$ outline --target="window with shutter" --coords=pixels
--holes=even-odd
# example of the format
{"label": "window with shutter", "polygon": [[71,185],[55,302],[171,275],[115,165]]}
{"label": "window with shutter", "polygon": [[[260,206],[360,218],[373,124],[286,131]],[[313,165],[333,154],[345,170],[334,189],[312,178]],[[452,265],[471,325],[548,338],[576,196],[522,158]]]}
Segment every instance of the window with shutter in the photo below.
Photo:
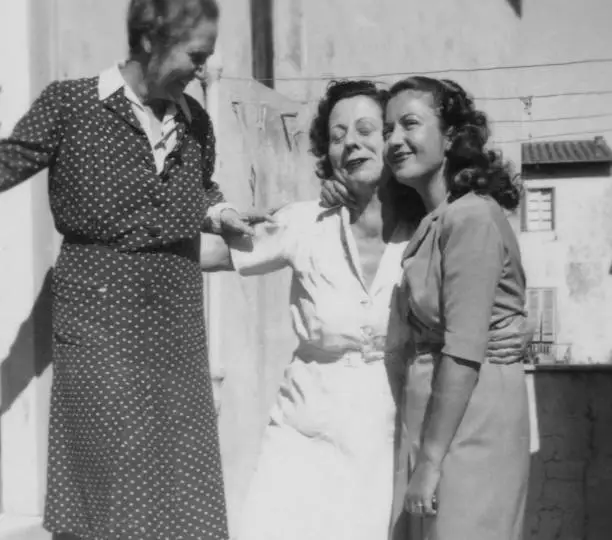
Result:
{"label": "window with shutter", "polygon": [[527,290],[527,302],[528,318],[530,323],[536,328],[533,340],[536,343],[554,343],[556,335],[556,290],[551,288],[533,288]]}
{"label": "window with shutter", "polygon": [[527,189],[523,202],[522,209],[522,230],[531,232],[534,231],[549,231],[554,230],[554,190],[551,188],[539,188],[537,189]]}

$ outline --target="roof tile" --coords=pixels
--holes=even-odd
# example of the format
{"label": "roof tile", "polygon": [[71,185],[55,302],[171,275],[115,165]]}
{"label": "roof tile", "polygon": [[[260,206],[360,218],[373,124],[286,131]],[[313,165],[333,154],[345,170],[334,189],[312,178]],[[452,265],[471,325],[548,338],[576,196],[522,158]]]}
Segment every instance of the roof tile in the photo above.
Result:
{"label": "roof tile", "polygon": [[608,145],[603,137],[596,137],[591,140],[580,140],[568,141],[570,140],[531,142],[521,144],[522,156],[522,165],[556,164],[565,163],[600,163],[605,162],[612,163],[612,150]]}

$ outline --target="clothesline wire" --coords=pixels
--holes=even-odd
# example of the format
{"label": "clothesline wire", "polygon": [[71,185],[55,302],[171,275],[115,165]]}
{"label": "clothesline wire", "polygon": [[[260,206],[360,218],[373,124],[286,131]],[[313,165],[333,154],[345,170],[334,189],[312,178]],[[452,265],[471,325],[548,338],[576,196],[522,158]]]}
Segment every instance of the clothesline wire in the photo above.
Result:
{"label": "clothesline wire", "polygon": [[605,118],[612,117],[612,113],[605,113],[603,114],[595,114],[581,115],[557,117],[548,117],[532,119],[519,119],[513,120],[509,119],[497,120],[493,118],[491,120],[493,124],[520,124],[543,123],[562,121],[568,121],[588,119]]}
{"label": "clothesline wire", "polygon": [[[317,81],[339,79],[376,79],[390,77],[416,75],[438,75],[446,73],[469,73],[495,71],[504,71],[552,67],[564,67],[576,65],[582,65],[606,63],[612,63],[612,57],[605,57],[603,58],[594,58],[565,61],[534,64],[500,65],[484,66],[468,68],[469,67],[454,67],[443,69],[408,72],[392,72],[386,73],[364,74],[341,75],[335,74],[323,74],[315,76],[276,77],[264,78],[256,79],[261,82],[290,81]],[[231,80],[252,80],[252,77],[248,77],[231,75],[222,75],[222,77]]]}
{"label": "clothesline wire", "polygon": [[[612,95],[612,89],[606,89],[602,90],[592,90],[565,92],[538,94],[527,94],[522,96],[516,95],[512,96],[478,97],[474,97],[475,100],[482,101],[509,101],[529,99],[546,99],[562,97],[583,96],[608,95]],[[274,103],[264,100],[259,101],[249,100],[244,100],[240,99],[239,102],[244,104],[263,105],[271,105]],[[320,98],[315,98],[306,100],[300,99],[294,101],[304,105],[316,103],[318,102]]]}
{"label": "clothesline wire", "polygon": [[508,140],[496,140],[494,137],[491,142],[494,145],[517,143],[525,143],[537,140],[550,140],[552,143],[556,137],[565,137],[583,135],[599,135],[605,133],[612,133],[612,126],[599,129],[595,129],[580,131],[573,131],[561,133],[553,133],[545,135],[539,135],[528,138],[524,138]]}

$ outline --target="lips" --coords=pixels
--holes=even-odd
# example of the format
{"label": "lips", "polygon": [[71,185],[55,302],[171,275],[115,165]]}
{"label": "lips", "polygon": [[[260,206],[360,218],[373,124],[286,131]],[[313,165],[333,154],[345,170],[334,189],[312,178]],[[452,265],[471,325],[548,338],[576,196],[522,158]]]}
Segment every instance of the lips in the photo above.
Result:
{"label": "lips", "polygon": [[366,158],[351,158],[345,162],[345,169],[350,172],[355,170],[358,169],[370,159]]}
{"label": "lips", "polygon": [[411,156],[415,155],[411,152],[398,152],[393,154],[389,157],[389,163],[393,165],[399,165],[408,160]]}

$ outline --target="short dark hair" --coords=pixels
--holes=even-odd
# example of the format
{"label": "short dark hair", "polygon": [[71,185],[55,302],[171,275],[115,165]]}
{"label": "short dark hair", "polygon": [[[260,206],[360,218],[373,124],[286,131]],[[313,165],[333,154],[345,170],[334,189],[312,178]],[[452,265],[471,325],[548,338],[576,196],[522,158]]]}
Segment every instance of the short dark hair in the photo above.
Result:
{"label": "short dark hair", "polygon": [[214,21],[218,20],[220,13],[219,7],[216,0],[131,0],[129,5],[127,20],[129,49],[131,53],[140,52],[142,37],[148,37],[154,42],[166,45],[180,41],[195,24],[204,18]]}
{"label": "short dark hair", "polygon": [[379,88],[374,82],[367,80],[334,80],[329,83],[325,93],[318,104],[317,111],[311,123],[309,134],[311,147],[310,151],[317,158],[316,169],[317,176],[322,179],[331,178],[333,174],[328,154],[329,140],[329,117],[334,106],[341,100],[359,96],[369,97],[380,106],[383,115],[386,102],[387,94],[385,90]]}
{"label": "short dark hair", "polygon": [[449,130],[451,144],[446,153],[447,163],[445,173],[448,191],[452,200],[470,192],[489,195],[505,209],[514,210],[519,206],[522,193],[521,183],[511,163],[503,160],[501,151],[486,148],[490,135],[489,123],[485,113],[476,108],[473,99],[457,82],[447,79],[438,79],[422,76],[414,76],[399,81],[390,88],[388,96],[393,97],[405,91],[414,91],[427,93],[431,95],[443,130]]}

